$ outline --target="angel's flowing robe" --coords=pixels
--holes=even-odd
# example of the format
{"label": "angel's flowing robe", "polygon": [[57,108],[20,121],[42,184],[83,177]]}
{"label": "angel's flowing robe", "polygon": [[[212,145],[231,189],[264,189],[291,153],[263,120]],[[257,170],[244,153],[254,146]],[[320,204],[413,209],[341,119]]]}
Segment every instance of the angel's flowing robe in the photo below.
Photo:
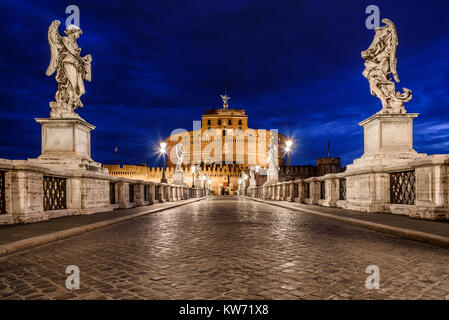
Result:
{"label": "angel's flowing robe", "polygon": [[78,107],[82,107],[83,105],[80,98],[85,92],[84,82],[83,81],[88,73],[90,73],[90,65],[88,61],[80,57],[80,50],[76,42],[71,41],[68,37],[64,37],[62,40],[63,47],[59,54],[59,67],[57,70],[56,78],[59,85],[57,96],[57,101],[65,103],[72,107],[73,110]]}

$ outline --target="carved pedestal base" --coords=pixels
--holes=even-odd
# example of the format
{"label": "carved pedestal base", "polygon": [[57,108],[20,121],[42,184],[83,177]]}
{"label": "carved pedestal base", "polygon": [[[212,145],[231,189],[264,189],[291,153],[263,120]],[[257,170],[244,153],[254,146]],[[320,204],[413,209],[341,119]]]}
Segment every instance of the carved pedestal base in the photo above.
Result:
{"label": "carved pedestal base", "polygon": [[197,188],[202,188],[203,186],[203,181],[200,177],[200,179],[195,179],[194,183],[194,187]]}
{"label": "carved pedestal base", "polygon": [[56,119],[40,118],[35,120],[42,125],[42,154],[36,159],[30,159],[30,161],[36,161],[44,165],[62,167],[66,169],[83,170],[88,170],[100,172],[108,172],[100,164],[92,160],[91,155],[91,139],[90,132],[96,128],[82,119]]}
{"label": "carved pedestal base", "polygon": [[413,121],[419,114],[377,114],[360,123],[364,130],[364,154],[360,159],[356,159],[353,164],[348,166],[347,171],[351,171],[360,169],[373,168],[381,166],[392,166],[407,162],[413,159],[425,158],[426,154],[418,154],[413,148]]}
{"label": "carved pedestal base", "polygon": [[268,169],[267,172],[267,183],[266,181],[265,185],[270,185],[278,183],[279,179],[279,173],[277,169]]}
{"label": "carved pedestal base", "polygon": [[184,185],[184,172],[182,171],[175,171],[174,173],[173,180],[173,184],[178,185]]}
{"label": "carved pedestal base", "polygon": [[386,212],[390,206],[390,173],[410,170],[414,161],[419,161],[426,158],[426,154],[418,154],[413,148],[413,121],[419,114],[377,114],[360,123],[364,130],[364,155],[360,158],[355,160],[352,165],[347,166],[346,188],[347,196],[347,201],[339,205],[347,209],[369,212]]}
{"label": "carved pedestal base", "polygon": [[256,179],[250,179],[250,186],[248,187],[253,188],[257,187],[257,184]]}

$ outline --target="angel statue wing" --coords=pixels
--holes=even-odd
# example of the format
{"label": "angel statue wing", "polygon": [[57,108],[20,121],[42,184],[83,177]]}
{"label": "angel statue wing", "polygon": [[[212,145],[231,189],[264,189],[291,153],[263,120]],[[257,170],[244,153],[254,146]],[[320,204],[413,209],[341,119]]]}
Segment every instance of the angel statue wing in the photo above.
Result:
{"label": "angel statue wing", "polygon": [[84,57],[85,61],[85,64],[84,64],[86,72],[85,71],[84,79],[89,82],[91,82],[92,77],[91,74],[91,64],[92,58],[90,54],[89,54]]}
{"label": "angel statue wing", "polygon": [[398,39],[397,30],[395,24],[390,20],[385,18],[381,21],[384,23],[388,26],[389,31],[391,35],[391,43],[390,64],[390,69],[393,76],[396,82],[399,83],[400,81],[397,71],[397,55]]}
{"label": "angel statue wing", "polygon": [[176,145],[176,152],[178,159],[182,157],[183,155],[182,144],[181,142],[177,144]]}
{"label": "angel statue wing", "polygon": [[175,149],[177,158],[176,165],[176,170],[178,170],[180,169],[183,162],[184,153],[183,150],[182,146],[182,142],[181,142],[177,144],[176,145]]}
{"label": "angel statue wing", "polygon": [[57,67],[57,63],[59,55],[59,52],[63,46],[60,34],[59,33],[58,28],[60,24],[60,21],[56,20],[51,23],[51,24],[48,31],[48,41],[50,46],[51,56],[50,63],[46,71],[46,76],[50,76],[56,71]]}

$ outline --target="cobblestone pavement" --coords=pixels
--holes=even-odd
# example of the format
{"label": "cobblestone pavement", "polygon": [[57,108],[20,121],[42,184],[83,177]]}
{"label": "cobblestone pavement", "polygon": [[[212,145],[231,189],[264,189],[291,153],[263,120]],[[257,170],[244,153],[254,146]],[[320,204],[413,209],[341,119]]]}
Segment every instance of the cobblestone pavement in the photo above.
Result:
{"label": "cobblestone pavement", "polygon": [[[349,225],[333,220],[234,197],[215,197],[200,202],[135,219],[68,239],[0,258],[0,299],[293,299],[449,299],[449,250],[419,243]],[[67,265],[77,265],[80,270],[81,289],[72,291],[65,288]],[[380,290],[369,290],[365,288],[366,268],[373,264],[380,268]]]}

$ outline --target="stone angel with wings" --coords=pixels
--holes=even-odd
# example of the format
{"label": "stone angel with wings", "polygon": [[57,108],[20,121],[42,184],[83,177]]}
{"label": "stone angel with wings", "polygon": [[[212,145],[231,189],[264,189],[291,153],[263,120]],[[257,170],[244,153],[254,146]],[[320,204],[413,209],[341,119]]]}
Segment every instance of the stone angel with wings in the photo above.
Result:
{"label": "stone angel with wings", "polygon": [[202,175],[202,172],[201,167],[199,164],[195,166],[194,169],[195,169],[194,172],[194,176],[195,180],[200,179]]}
{"label": "stone angel with wings", "polygon": [[398,84],[400,81],[397,71],[397,55],[398,37],[396,27],[392,21],[388,19],[383,19],[384,26],[375,29],[375,36],[373,42],[367,50],[362,52],[362,58],[365,59],[365,69],[362,74],[368,79],[370,86],[371,94],[378,97],[382,103],[382,110],[378,113],[385,114],[395,114],[406,113],[404,103],[412,100],[412,94],[411,90],[404,88],[404,93],[396,92],[395,83],[391,80],[394,79]]}
{"label": "stone angel with wings", "polygon": [[176,144],[175,148],[176,152],[177,159],[176,166],[176,171],[180,171],[182,168],[181,168],[184,158],[184,154],[183,145],[181,141],[180,143]]}
{"label": "stone angel with wings", "polygon": [[277,146],[278,146],[275,140],[275,137],[272,135],[270,139],[271,142],[270,143],[268,150],[268,156],[267,160],[269,165],[269,170],[276,170],[278,169],[277,164],[276,157],[277,159]]}
{"label": "stone angel with wings", "polygon": [[51,54],[51,58],[50,63],[46,72],[46,76],[51,76],[56,72],[56,80],[58,84],[58,89],[55,96],[55,101],[50,103],[51,112],[50,118],[64,119],[71,118],[81,118],[73,110],[83,106],[80,97],[85,93],[84,80],[91,82],[91,64],[92,58],[90,54],[81,58],[81,48],[78,47],[77,40],[82,33],[81,29],[77,26],[73,25],[69,25],[64,32],[66,36],[60,36],[58,29],[60,21],[56,20],[51,23],[48,32],[48,38]]}

